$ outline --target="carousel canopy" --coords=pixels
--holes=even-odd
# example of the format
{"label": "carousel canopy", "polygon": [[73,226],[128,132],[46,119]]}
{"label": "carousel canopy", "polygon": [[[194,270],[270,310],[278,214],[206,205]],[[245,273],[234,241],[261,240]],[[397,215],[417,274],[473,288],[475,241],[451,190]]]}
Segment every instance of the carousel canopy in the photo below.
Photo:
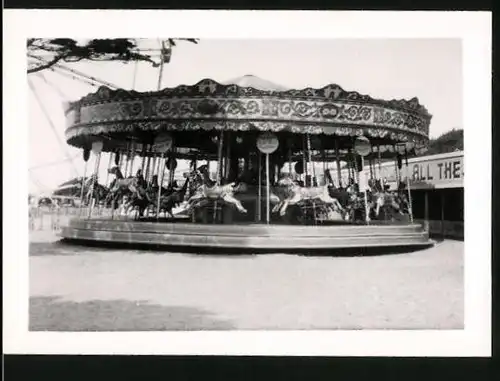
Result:
{"label": "carousel canopy", "polygon": [[[177,135],[177,146],[197,148],[201,147],[192,134],[183,133],[198,131],[202,142],[207,141],[206,133],[224,130],[243,133],[269,131],[291,135],[302,134],[323,135],[350,142],[357,136],[366,136],[376,144],[392,144],[400,142],[409,142],[422,145],[427,143],[430,123],[432,117],[416,97],[409,100],[381,100],[352,91],[346,91],[334,83],[318,89],[311,88],[286,90],[282,87],[254,76],[247,75],[222,84],[210,79],[205,79],[192,86],[182,85],[153,92],[139,92],[103,87],[75,102],[67,104],[65,109],[67,125],[66,136],[69,144],[82,148],[88,147],[95,138],[104,141],[104,151],[123,149],[131,139],[152,142],[159,133],[169,131]],[[329,139],[330,147],[322,148],[333,148],[333,140]],[[328,139],[322,139],[325,145]]]}
{"label": "carousel canopy", "polygon": [[258,77],[253,75],[244,75],[244,76],[231,79],[222,83],[224,85],[236,85],[240,87],[245,87],[249,88],[250,87],[258,90],[271,91],[284,91],[288,90],[286,87]]}

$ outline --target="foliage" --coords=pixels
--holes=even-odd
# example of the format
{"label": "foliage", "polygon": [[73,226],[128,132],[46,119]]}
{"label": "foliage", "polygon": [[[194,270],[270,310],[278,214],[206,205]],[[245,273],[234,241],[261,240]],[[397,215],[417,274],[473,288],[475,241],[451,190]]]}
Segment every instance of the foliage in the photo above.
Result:
{"label": "foliage", "polygon": [[463,129],[453,129],[443,134],[437,138],[430,140],[428,149],[425,153],[425,155],[429,155],[459,151],[464,149],[463,134]]}
{"label": "foliage", "polygon": [[[139,61],[148,62],[156,67],[160,65],[160,60],[154,60],[152,54],[148,54],[139,48],[138,39],[94,39],[81,43],[73,39],[61,38],[48,39],[36,38],[27,39],[27,47],[29,63],[27,73],[32,73],[39,72],[49,68],[61,62],[78,62],[83,60],[94,61],[113,61],[130,62]],[[161,56],[167,63],[170,57],[172,47],[176,46],[176,42],[181,40],[193,43],[198,43],[198,39],[166,39],[159,51]]]}

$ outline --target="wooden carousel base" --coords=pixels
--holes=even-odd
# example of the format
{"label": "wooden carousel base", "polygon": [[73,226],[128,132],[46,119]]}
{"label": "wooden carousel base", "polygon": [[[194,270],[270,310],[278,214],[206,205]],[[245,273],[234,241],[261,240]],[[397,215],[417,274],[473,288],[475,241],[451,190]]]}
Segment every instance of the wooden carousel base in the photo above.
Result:
{"label": "wooden carousel base", "polygon": [[433,245],[427,234],[419,224],[382,225],[345,225],[313,226],[250,224],[241,225],[199,224],[180,222],[153,222],[95,219],[86,220],[73,218],[60,234],[63,239],[91,243],[130,244],[134,245],[183,247],[190,248],[277,250],[304,250],[391,247],[423,247]]}

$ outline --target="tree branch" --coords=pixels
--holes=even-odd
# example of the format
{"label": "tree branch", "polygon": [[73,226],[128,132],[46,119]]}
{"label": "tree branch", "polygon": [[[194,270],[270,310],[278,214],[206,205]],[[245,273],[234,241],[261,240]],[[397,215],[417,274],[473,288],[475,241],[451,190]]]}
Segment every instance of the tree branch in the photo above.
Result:
{"label": "tree branch", "polygon": [[[150,63],[157,68],[160,64],[153,59],[150,55],[142,54],[134,40],[128,39],[118,39],[92,40],[85,45],[79,46],[74,39],[27,39],[28,50],[28,54],[39,51],[40,52],[51,53],[55,55],[50,61],[43,59],[39,59],[41,62],[39,66],[27,69],[28,74],[34,73],[50,68],[62,60],[66,62],[76,62],[84,60],[95,61],[112,61],[133,62],[142,61]],[[197,44],[197,39],[180,38],[178,39],[168,39],[170,45],[169,49],[175,46],[177,41],[185,41]],[[166,54],[162,49],[161,54]]]}
{"label": "tree branch", "polygon": [[34,73],[47,69],[51,67],[57,63],[65,57],[64,55],[60,55],[62,56],[57,56],[53,59],[50,61],[46,63],[31,69],[28,69],[27,72],[29,74]]}

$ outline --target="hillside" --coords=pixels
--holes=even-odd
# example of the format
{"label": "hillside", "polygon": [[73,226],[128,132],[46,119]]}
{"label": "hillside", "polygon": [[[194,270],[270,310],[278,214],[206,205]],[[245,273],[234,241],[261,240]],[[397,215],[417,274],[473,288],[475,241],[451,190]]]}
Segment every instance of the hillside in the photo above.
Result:
{"label": "hillside", "polygon": [[429,155],[459,151],[464,149],[463,134],[463,129],[453,129],[445,133],[435,139],[431,139],[429,143],[429,147],[425,154],[425,155]]}

